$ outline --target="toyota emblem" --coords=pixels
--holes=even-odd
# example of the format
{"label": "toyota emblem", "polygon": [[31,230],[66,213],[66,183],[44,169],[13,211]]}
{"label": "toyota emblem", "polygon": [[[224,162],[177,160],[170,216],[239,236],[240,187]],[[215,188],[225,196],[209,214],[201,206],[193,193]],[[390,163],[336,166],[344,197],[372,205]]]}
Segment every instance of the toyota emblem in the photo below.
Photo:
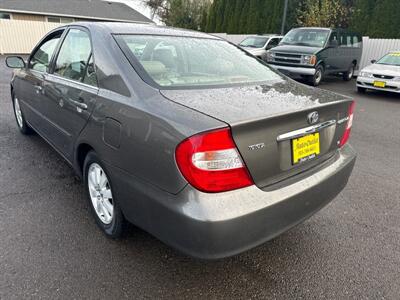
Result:
{"label": "toyota emblem", "polygon": [[319,115],[317,111],[316,111],[309,113],[307,116],[307,120],[310,125],[317,123],[319,120]]}

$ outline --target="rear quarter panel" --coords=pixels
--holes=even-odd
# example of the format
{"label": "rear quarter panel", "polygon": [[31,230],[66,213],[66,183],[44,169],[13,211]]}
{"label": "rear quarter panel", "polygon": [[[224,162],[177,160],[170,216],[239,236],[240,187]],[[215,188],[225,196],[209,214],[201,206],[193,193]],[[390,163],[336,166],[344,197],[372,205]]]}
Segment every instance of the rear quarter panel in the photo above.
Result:
{"label": "rear quarter panel", "polygon": [[[177,193],[186,185],[186,181],[182,176],[175,162],[175,147],[186,138],[199,132],[227,126],[226,124],[215,119],[164,98],[159,91],[146,84],[138,75],[120,50],[110,34],[95,31],[93,40],[94,44],[94,56],[100,89],[94,110],[89,122],[76,143],[76,150],[82,142],[91,145],[103,161],[132,175],[141,180],[170,193]],[[104,127],[107,119],[111,119],[120,124],[119,140],[112,145],[105,142],[104,137]],[[110,46],[106,48],[102,47],[105,43]]]}

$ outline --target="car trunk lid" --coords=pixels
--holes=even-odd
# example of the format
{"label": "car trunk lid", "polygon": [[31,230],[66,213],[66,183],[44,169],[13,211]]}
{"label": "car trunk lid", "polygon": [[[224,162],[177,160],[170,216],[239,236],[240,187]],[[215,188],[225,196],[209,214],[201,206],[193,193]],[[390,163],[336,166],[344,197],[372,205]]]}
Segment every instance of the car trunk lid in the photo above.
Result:
{"label": "car trunk lid", "polygon": [[[209,89],[183,90],[166,90],[160,91],[165,97],[227,123],[231,128],[232,136],[245,163],[257,187],[264,188],[276,184],[312,168],[332,157],[338,149],[340,140],[346,127],[346,119],[351,100],[344,96],[318,89],[312,88],[296,83],[291,80],[268,85],[259,85]],[[310,143],[317,132],[319,143],[319,153],[310,159],[306,157],[294,162],[293,148],[294,143],[305,144],[303,140],[295,140],[305,136],[311,137]],[[309,120],[312,113],[318,113],[318,120]]]}

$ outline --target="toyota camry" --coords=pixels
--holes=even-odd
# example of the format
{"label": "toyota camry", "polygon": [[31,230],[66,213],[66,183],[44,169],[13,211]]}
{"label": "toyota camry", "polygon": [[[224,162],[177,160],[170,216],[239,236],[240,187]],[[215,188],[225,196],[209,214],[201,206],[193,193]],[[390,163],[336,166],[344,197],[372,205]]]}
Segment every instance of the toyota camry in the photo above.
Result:
{"label": "toyota camry", "polygon": [[16,55],[6,59],[8,67],[15,68],[10,86],[12,102],[18,128],[24,134],[37,133],[59,152],[82,179],[94,218],[100,229],[109,237],[119,237],[128,221],[135,224],[176,249],[195,257],[213,259],[234,255],[268,241],[308,218],[327,204],[345,187],[354,166],[356,154],[348,142],[353,121],[354,101],[344,96],[299,84],[276,71],[244,50],[217,37],[197,32],[150,25],[114,23],[86,23],[82,22],[57,28],[46,35],[34,49],[26,61]]}

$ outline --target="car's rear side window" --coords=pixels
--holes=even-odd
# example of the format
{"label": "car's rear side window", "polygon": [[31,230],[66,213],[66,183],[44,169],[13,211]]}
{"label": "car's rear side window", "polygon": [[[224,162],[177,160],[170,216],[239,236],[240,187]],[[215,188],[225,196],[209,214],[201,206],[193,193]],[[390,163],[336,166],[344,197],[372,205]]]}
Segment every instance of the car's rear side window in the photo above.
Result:
{"label": "car's rear side window", "polygon": [[264,82],[282,80],[282,77],[268,67],[263,63],[243,50],[225,41],[214,39],[194,38],[190,37],[130,35],[117,35],[116,39],[127,56],[135,59],[153,82],[162,87],[183,87],[210,86],[244,83]]}
{"label": "car's rear side window", "polygon": [[91,42],[89,34],[83,30],[72,28],[74,29],[70,29],[64,40],[60,50],[55,64],[54,73],[62,77],[73,80],[87,83],[92,85],[96,84],[94,79],[93,81],[94,71],[90,74],[92,78],[88,78],[88,74],[89,66],[93,67]]}
{"label": "car's rear side window", "polygon": [[41,72],[47,72],[54,52],[57,46],[62,35],[63,31],[60,31],[50,35],[46,40],[45,39],[42,43],[35,51],[31,57],[29,64],[29,68]]}

